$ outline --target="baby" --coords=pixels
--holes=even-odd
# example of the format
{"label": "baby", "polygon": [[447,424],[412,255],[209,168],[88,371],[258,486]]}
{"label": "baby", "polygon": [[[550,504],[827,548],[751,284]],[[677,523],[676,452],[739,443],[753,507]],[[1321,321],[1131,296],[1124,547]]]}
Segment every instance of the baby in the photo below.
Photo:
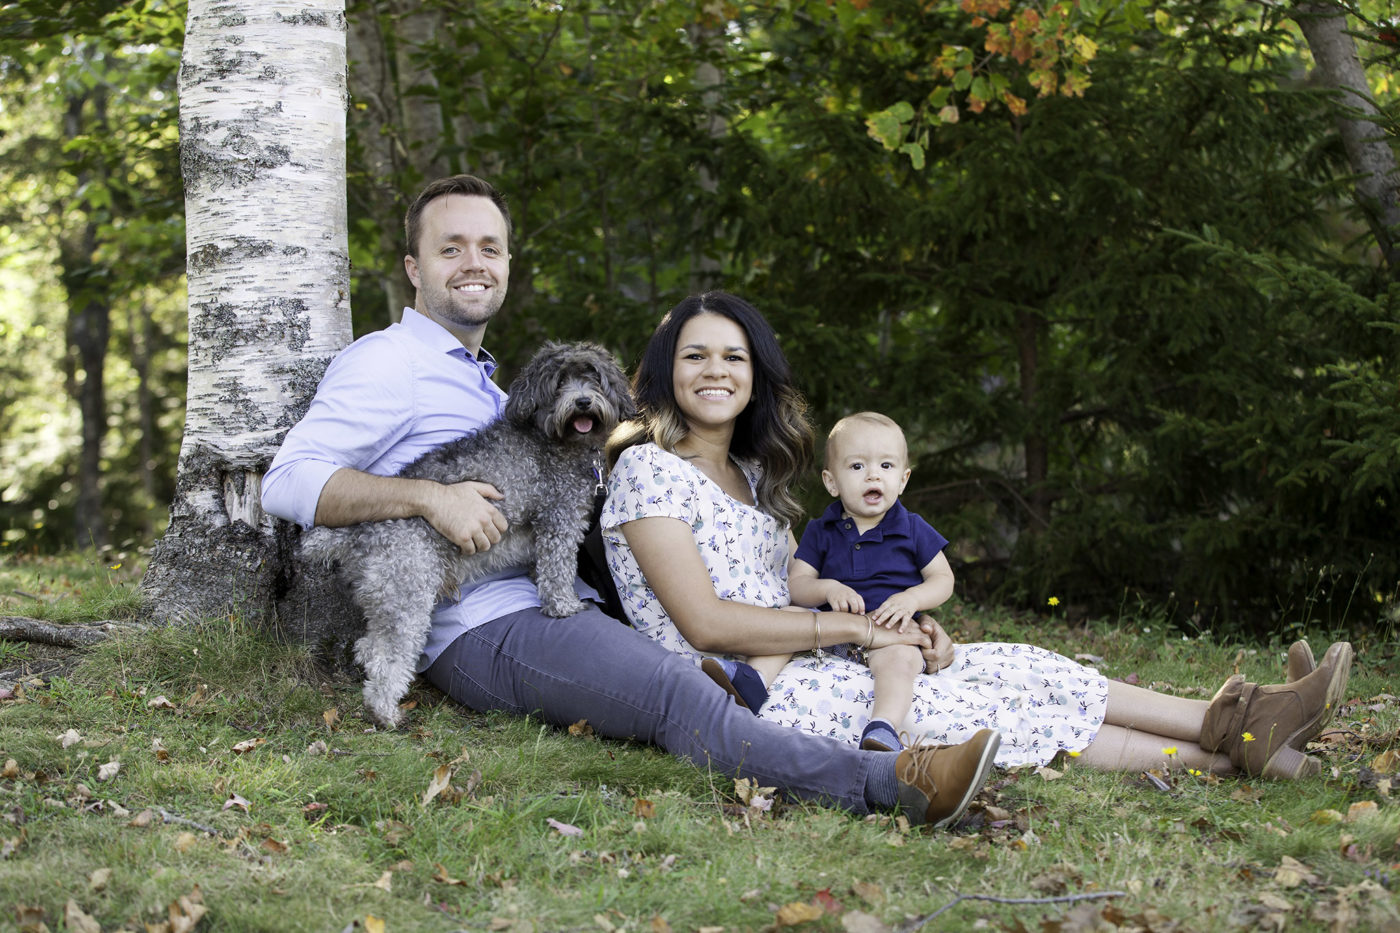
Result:
{"label": "baby", "polygon": [[[861,412],[839,420],[828,435],[822,480],[829,493],[838,498],[821,517],[809,523],[789,567],[791,598],[795,605],[867,614],[872,623],[904,631],[920,612],[938,607],[951,596],[955,579],[943,550],[949,542],[921,517],[905,509],[898,499],[911,475],[906,442],[900,426],[881,413]],[[875,680],[875,697],[870,721],[861,734],[861,748],[895,752],[904,748],[897,733],[912,704],[914,678],[925,670],[924,658],[918,648],[908,645],[892,645],[868,651],[866,659]],[[787,664],[788,656],[749,657],[748,662],[769,685]]]}

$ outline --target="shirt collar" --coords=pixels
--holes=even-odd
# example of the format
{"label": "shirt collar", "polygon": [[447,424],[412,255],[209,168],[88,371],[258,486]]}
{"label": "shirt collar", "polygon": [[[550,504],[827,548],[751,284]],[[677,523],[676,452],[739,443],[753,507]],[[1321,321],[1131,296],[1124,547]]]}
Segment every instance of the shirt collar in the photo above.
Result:
{"label": "shirt collar", "polygon": [[410,307],[404,307],[400,322],[410,335],[435,351],[454,356],[480,365],[488,377],[493,375],[497,367],[497,360],[484,348],[479,350],[476,357],[472,358],[457,338],[435,321]]}
{"label": "shirt collar", "polygon": [[[864,533],[882,539],[887,536],[900,535],[910,535],[910,514],[899,499],[894,504],[875,527]],[[820,519],[824,523],[830,525],[838,525],[843,519],[842,503],[837,499],[827,507]]]}

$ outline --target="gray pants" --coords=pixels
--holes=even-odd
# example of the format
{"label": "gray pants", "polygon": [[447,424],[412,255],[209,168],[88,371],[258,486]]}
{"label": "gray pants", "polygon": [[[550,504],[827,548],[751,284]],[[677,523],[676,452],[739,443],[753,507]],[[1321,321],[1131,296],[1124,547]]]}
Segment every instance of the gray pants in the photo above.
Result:
{"label": "gray pants", "polygon": [[587,604],[585,611],[566,619],[552,619],[531,608],[470,629],[452,643],[424,674],[440,689],[459,702],[478,711],[499,710],[536,716],[558,726],[585,720],[600,735],[652,743],[703,768],[773,786],[795,797],[813,800],[861,814],[868,812],[867,783],[883,767],[893,774],[893,754],[866,751],[759,719],[739,706],[689,659],[681,657]]}

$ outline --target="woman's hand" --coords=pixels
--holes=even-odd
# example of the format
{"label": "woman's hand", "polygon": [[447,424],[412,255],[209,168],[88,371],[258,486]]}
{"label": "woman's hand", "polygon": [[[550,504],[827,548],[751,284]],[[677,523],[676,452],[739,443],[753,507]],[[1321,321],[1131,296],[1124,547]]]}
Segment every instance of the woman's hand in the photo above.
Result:
{"label": "woman's hand", "polygon": [[918,627],[910,627],[909,631],[904,631],[872,625],[870,632],[871,644],[864,646],[869,649],[874,649],[894,645],[912,645],[919,648],[927,656],[932,647],[932,638]]}
{"label": "woman's hand", "polygon": [[923,651],[925,662],[925,672],[931,674],[935,673],[951,664],[954,658],[954,644],[938,622],[926,615],[920,619],[920,630],[930,638],[931,647]]}

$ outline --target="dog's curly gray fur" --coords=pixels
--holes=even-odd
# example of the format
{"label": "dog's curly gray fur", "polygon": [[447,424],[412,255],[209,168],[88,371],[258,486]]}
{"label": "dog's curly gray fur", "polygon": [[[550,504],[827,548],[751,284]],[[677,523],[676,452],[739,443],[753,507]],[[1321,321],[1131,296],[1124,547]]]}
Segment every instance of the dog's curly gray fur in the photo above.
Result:
{"label": "dog's curly gray fur", "polygon": [[495,503],[508,520],[508,530],[486,551],[466,556],[422,518],[363,523],[341,528],[317,527],[303,537],[302,552],[312,560],[337,567],[367,619],[367,632],[356,642],[355,655],[365,672],[364,699],[374,719],[391,728],[400,720],[399,704],[415,674],[415,665],[428,635],[432,610],[438,598],[455,596],[461,584],[514,567],[529,567],[546,615],[563,618],[583,608],[574,590],[578,548],[588,528],[595,492],[601,480],[603,442],[618,422],[636,415],[626,378],[610,352],[594,343],[545,343],[512,383],[502,417],[477,431],[421,456],[398,475],[452,483],[470,480],[494,484],[505,497]]}

